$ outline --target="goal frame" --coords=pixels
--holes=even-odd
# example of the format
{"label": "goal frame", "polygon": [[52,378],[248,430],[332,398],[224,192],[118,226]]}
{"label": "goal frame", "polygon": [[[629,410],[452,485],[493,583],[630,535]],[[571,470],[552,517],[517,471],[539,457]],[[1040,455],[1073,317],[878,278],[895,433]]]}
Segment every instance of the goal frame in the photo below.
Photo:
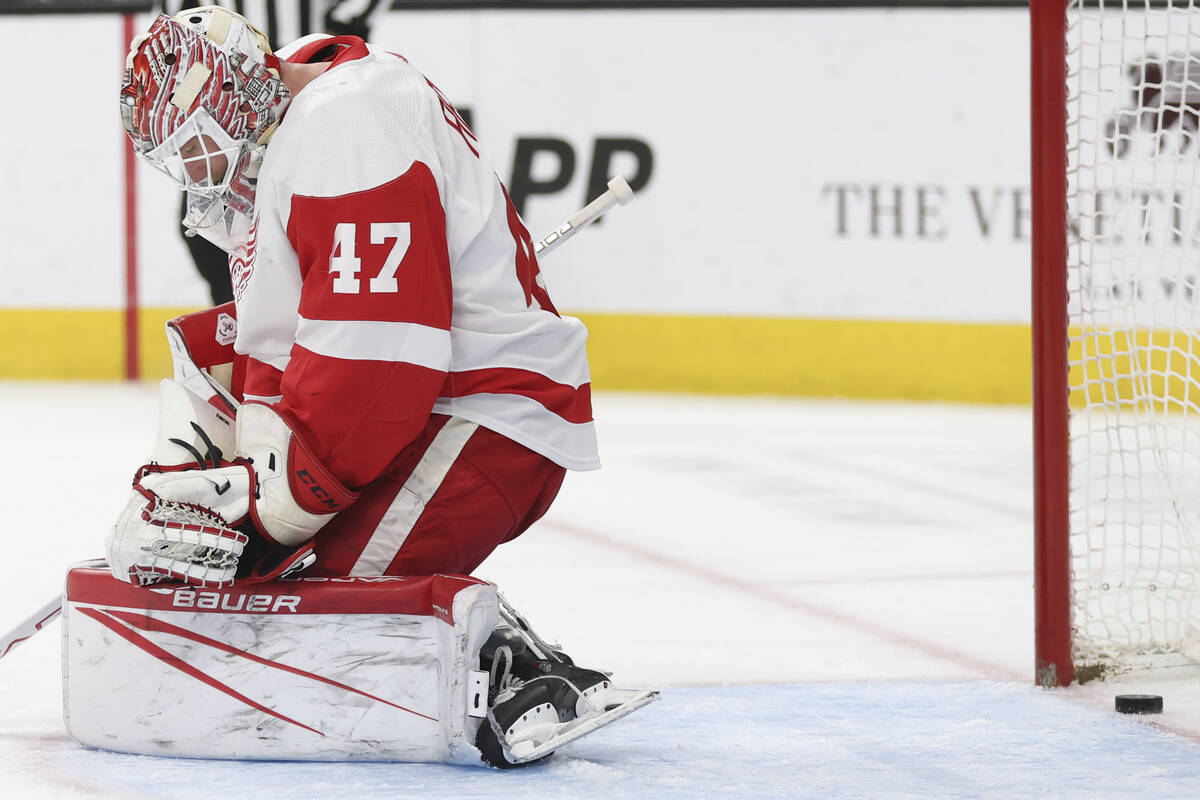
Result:
{"label": "goal frame", "polygon": [[1069,432],[1067,246],[1067,64],[1065,52],[1068,0],[1030,0],[1031,68],[1032,379],[1034,495],[1035,683],[1045,687],[1070,685],[1074,678],[1071,644],[1069,525]]}

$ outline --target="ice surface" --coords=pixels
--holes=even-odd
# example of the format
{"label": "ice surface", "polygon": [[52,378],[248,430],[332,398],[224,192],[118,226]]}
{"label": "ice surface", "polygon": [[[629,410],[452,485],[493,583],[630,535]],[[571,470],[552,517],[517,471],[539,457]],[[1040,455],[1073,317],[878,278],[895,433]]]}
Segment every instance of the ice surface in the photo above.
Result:
{"label": "ice surface", "polygon": [[[86,750],[72,743],[61,724],[58,623],[0,661],[0,795],[25,798],[288,797],[854,798],[873,797],[1200,798],[1200,677],[1187,667],[1155,678],[1168,710],[1152,721],[1113,713],[1111,684],[1048,692],[1033,688],[1029,422],[1027,410],[762,399],[718,399],[599,394],[594,398],[605,469],[571,476],[549,517],[480,568],[531,621],[587,665],[610,669],[623,686],[663,688],[661,701],[565,749],[544,765],[511,773],[436,765],[205,762],[147,758]],[[155,420],[155,389],[149,385],[0,383],[0,473],[8,490],[0,570],[0,629],[7,631],[57,591],[67,565],[101,553],[104,534],[122,505],[130,477],[149,449]]]}

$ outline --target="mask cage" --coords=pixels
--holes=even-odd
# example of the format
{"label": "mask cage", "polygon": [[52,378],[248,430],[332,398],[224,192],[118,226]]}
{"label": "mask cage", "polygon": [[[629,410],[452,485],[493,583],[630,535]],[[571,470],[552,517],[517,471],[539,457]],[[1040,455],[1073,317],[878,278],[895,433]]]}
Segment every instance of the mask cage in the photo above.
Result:
{"label": "mask cage", "polygon": [[226,191],[231,183],[242,153],[242,144],[231,137],[211,116],[206,109],[201,108],[192,113],[164,142],[146,153],[146,158],[150,164],[171,178],[180,189],[218,197]]}

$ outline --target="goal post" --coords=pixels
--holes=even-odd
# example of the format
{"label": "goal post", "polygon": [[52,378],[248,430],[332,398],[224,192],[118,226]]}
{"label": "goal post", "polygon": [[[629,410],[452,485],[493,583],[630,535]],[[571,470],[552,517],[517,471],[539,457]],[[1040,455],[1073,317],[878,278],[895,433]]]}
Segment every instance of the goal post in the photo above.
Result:
{"label": "goal post", "polygon": [[1035,680],[1042,685],[1066,685],[1073,679],[1070,645],[1068,522],[1068,427],[1067,337],[1066,66],[1064,50],[1066,26],[1066,0],[1031,0],[1031,48],[1032,282],[1031,309],[1032,317],[1034,474],[1035,570]]}
{"label": "goal post", "polygon": [[1178,658],[1200,628],[1200,291],[1200,49],[1200,0],[1031,0],[1032,274],[1035,555],[1035,681],[1049,687]]}

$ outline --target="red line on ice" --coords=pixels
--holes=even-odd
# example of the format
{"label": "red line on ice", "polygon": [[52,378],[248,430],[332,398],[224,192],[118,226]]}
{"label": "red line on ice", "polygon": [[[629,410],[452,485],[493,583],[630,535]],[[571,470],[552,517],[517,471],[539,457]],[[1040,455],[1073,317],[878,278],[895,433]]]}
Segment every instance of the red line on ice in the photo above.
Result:
{"label": "red line on ice", "polygon": [[871,621],[822,605],[806,602],[775,590],[769,585],[739,578],[719,571],[647,549],[593,530],[555,519],[547,519],[543,522],[575,537],[634,556],[639,559],[688,575],[815,618],[867,634],[877,639],[918,652],[926,656],[951,663],[974,671],[991,678],[1005,680],[1024,680],[1027,676],[1017,674],[1005,666],[980,659],[970,654],[913,636],[907,635]]}

